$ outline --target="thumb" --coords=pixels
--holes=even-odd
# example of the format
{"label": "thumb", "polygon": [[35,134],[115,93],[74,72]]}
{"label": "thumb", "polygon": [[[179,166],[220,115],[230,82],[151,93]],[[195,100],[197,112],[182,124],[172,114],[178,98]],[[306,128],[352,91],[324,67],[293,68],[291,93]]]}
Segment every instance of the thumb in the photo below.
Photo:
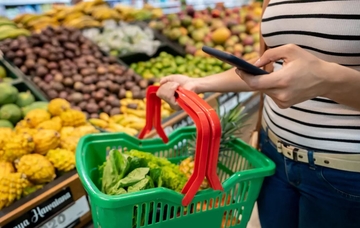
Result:
{"label": "thumb", "polygon": [[272,62],[278,61],[279,60],[284,60],[289,59],[289,58],[294,51],[296,51],[296,47],[293,46],[295,45],[284,45],[278,47],[269,49],[265,51],[261,57],[256,61],[254,65],[258,67],[262,67]]}

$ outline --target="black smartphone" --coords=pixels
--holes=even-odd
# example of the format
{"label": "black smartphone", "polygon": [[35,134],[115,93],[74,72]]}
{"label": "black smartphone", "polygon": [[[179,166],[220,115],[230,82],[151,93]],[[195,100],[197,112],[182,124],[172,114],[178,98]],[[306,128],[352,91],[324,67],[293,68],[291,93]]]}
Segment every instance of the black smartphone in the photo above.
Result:
{"label": "black smartphone", "polygon": [[206,53],[217,58],[222,61],[227,63],[249,74],[257,76],[258,75],[262,75],[267,74],[269,73],[235,56],[219,50],[207,46],[203,46],[202,50]]}

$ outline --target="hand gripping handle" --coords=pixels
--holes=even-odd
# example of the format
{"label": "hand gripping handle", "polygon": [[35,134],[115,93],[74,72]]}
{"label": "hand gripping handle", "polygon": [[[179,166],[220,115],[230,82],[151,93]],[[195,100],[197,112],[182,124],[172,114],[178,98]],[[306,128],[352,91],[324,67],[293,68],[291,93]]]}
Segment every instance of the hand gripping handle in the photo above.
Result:
{"label": "hand gripping handle", "polygon": [[[223,190],[221,183],[216,173],[219,147],[221,134],[221,127],[219,119],[215,111],[203,100],[196,94],[181,88],[178,88],[175,95],[177,102],[182,109],[193,119],[197,129],[196,148],[194,166],[194,171],[181,193],[185,194],[182,203],[185,207],[190,203],[199,189],[202,182],[206,176],[208,179],[211,187],[215,190]],[[140,133],[138,137],[141,139],[144,138],[147,133],[151,131],[154,125],[157,132],[164,142],[167,143],[168,139],[161,125],[161,100],[155,95],[159,87],[157,86],[149,86],[147,92],[146,115],[146,124],[144,128]]]}

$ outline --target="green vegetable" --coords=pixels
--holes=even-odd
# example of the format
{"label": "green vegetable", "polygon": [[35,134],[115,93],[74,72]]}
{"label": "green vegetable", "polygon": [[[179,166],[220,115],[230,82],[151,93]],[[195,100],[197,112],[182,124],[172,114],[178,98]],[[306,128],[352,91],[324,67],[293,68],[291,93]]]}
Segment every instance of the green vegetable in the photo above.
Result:
{"label": "green vegetable", "polygon": [[129,194],[131,192],[135,192],[145,189],[148,184],[150,179],[148,178],[144,178],[132,186],[130,186],[129,185],[128,190]]}
{"label": "green vegetable", "polygon": [[131,150],[126,153],[132,156],[137,157],[143,159],[143,165],[150,168],[150,175],[154,181],[156,187],[164,187],[180,192],[185,184],[186,184],[187,180],[186,176],[181,172],[178,165],[172,163],[165,158],[157,157],[150,153],[137,151],[138,150]]}
{"label": "green vegetable", "polygon": [[185,184],[187,180],[186,176],[180,172],[179,167],[165,158],[160,158],[146,152],[142,152],[134,150],[124,153],[117,150],[111,150],[108,157],[107,161],[101,166],[99,168],[101,187],[102,192],[109,195],[116,195],[139,191],[156,187],[165,187],[180,192]]}
{"label": "green vegetable", "polygon": [[119,188],[115,187],[117,186],[119,181],[124,177],[126,173],[129,168],[130,163],[128,161],[129,157],[123,156],[122,155],[119,151],[115,150],[111,150],[109,154],[109,159],[106,163],[103,169],[102,182],[102,191],[107,194],[112,195],[116,194],[116,193],[120,187]]}
{"label": "green vegetable", "polygon": [[138,182],[139,182],[144,179],[150,170],[149,168],[137,168],[131,172],[124,178],[119,181],[121,187],[128,187],[134,185]]}
{"label": "green vegetable", "polygon": [[161,175],[162,170],[159,168],[155,168],[150,170],[150,176],[154,182],[154,186],[155,185],[158,187],[162,187],[163,183]]}

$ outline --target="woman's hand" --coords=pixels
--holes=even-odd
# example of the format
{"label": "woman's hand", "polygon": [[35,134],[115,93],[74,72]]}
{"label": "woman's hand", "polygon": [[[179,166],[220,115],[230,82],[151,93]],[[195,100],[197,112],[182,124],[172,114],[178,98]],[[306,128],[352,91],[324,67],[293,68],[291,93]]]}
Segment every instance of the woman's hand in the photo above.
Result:
{"label": "woman's hand", "polygon": [[249,75],[237,70],[238,75],[254,90],[258,90],[263,92],[272,98],[277,105],[281,108],[287,108],[291,106],[316,97],[319,96],[323,96],[328,92],[329,86],[326,80],[325,70],[327,63],[308,52],[297,46],[292,44],[267,50],[255,64],[256,66],[261,67],[277,60],[283,60],[283,67],[279,70],[266,75],[256,76]]}
{"label": "woman's hand", "polygon": [[183,88],[194,92],[197,93],[196,88],[196,78],[191,78],[187,76],[183,75],[171,75],[161,79],[160,84],[161,85],[157,93],[157,96],[164,100],[175,110],[179,110],[180,108],[177,104],[176,100],[174,95],[176,90],[179,86],[183,87]]}

